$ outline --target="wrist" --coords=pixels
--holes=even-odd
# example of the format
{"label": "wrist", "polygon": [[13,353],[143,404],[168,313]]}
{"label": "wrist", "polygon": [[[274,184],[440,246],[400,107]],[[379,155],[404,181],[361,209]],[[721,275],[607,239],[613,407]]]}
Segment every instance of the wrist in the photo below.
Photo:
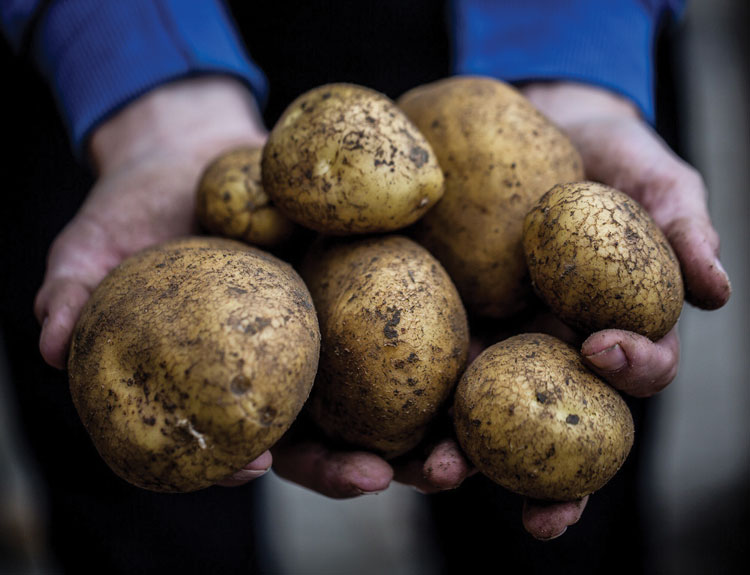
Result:
{"label": "wrist", "polygon": [[161,86],[138,98],[99,126],[92,134],[89,144],[89,152],[92,163],[98,174],[110,173],[132,163],[164,157],[174,157],[204,163],[228,148],[240,145],[262,145],[266,137],[266,131],[252,94],[238,80],[220,75],[181,80]]}
{"label": "wrist", "polygon": [[535,107],[562,128],[584,121],[595,119],[616,118],[628,117],[637,118],[641,117],[636,104],[627,98],[601,87],[581,83],[565,81],[537,82],[527,84],[521,88],[522,93],[528,98]]}

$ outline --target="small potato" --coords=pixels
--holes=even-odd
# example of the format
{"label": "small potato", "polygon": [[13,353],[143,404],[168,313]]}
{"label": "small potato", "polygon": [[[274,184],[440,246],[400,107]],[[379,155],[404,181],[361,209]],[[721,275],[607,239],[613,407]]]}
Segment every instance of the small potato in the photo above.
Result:
{"label": "small potato", "polygon": [[429,249],[441,262],[454,280],[469,311],[481,316],[504,318],[521,311],[531,298],[532,294],[521,243],[523,218],[540,196],[555,184],[583,179],[582,162],[577,151],[565,135],[533,107],[523,95],[511,86],[490,78],[472,77],[453,77],[415,88],[399,98],[398,104],[424,134],[434,150],[445,176],[445,192],[442,200],[415,225],[415,238]]}
{"label": "small potato", "polygon": [[291,219],[311,229],[329,234],[344,235],[393,231],[413,223],[439,200],[443,192],[443,176],[430,146],[419,131],[387,97],[367,88],[348,84],[331,84],[316,88],[300,96],[288,107],[271,132],[263,153],[262,166],[264,188],[277,206]]}
{"label": "small potato", "polygon": [[449,396],[465,365],[468,352],[468,328],[466,315],[456,289],[441,266],[424,248],[403,236],[387,236],[349,241],[320,241],[307,258],[303,273],[319,314],[322,339],[321,361],[313,393],[308,404],[311,418],[332,438],[379,453],[387,458],[395,457],[415,447],[423,437],[429,424]]}
{"label": "small potato", "polygon": [[554,337],[541,334],[522,334],[505,340],[486,349],[467,369],[456,388],[454,419],[459,444],[476,467],[491,480],[516,493],[537,499],[563,501],[579,499],[601,488],[620,468],[632,447],[634,431],[632,415],[619,394],[586,368],[576,350]]}
{"label": "small potato", "polygon": [[205,229],[215,235],[240,240],[250,244],[268,248],[279,246],[290,239],[296,226],[276,208],[272,204],[263,189],[261,179],[261,166],[262,148],[242,147],[230,151],[216,158],[204,171],[198,186],[196,207],[198,220]]}
{"label": "small potato", "polygon": [[315,376],[319,351],[319,328],[310,295],[298,275],[288,265],[258,249],[234,241],[214,238],[186,238],[148,249],[130,257],[108,275],[90,297],[75,328],[68,366],[72,397],[82,421],[101,456],[118,475],[137,486],[156,491],[181,492],[202,489],[233,474],[273,445],[292,423],[307,398]]}
{"label": "small potato", "polygon": [[677,322],[682,309],[684,294],[679,262],[664,235],[645,210],[636,201],[616,189],[594,182],[579,182],[556,186],[543,196],[525,218],[523,244],[533,284],[540,296],[560,319],[586,334],[609,328],[615,328],[635,332],[654,340],[661,339]]}

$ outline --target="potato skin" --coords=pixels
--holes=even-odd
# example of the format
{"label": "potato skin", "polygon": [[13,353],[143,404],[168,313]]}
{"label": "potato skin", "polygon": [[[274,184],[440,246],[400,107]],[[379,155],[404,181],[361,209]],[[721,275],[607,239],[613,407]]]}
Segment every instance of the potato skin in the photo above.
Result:
{"label": "potato skin", "polygon": [[311,417],[330,437],[376,452],[388,458],[405,453],[417,445],[455,385],[466,363],[469,337],[466,315],[458,294],[448,275],[433,256],[415,242],[399,235],[345,241],[321,240],[311,252],[302,273],[309,287],[319,315],[322,338],[321,360],[317,378],[308,406]]}
{"label": "potato skin", "polygon": [[229,151],[214,159],[204,171],[198,184],[196,210],[198,220],[205,229],[215,235],[240,240],[250,244],[269,248],[281,245],[290,239],[296,226],[274,206],[263,189],[261,178],[261,167],[262,147],[241,147]]}
{"label": "potato skin", "polygon": [[454,419],[459,444],[476,467],[491,480],[516,493],[537,499],[563,501],[578,499],[599,489],[619,470],[632,447],[634,431],[632,417],[627,406],[618,393],[586,368],[576,350],[554,337],[542,334],[520,334],[487,348],[467,369],[456,388]]}
{"label": "potato skin", "polygon": [[443,176],[431,147],[417,129],[388,97],[369,89],[351,84],[328,84],[309,91],[292,102],[272,130],[264,150],[262,162],[263,185],[272,200],[291,219],[316,231],[339,235],[385,232],[402,228],[414,222],[433,206],[443,194]]}
{"label": "potato skin", "polygon": [[683,305],[684,291],[679,263],[667,239],[645,210],[633,199],[614,188],[593,182],[579,182],[556,186],[543,196],[524,221],[524,248],[534,288],[556,315],[573,327],[585,333],[614,328],[636,332],[655,341],[662,338],[677,322]]}
{"label": "potato skin", "polygon": [[422,132],[433,147],[445,176],[445,192],[442,200],[417,223],[414,236],[439,259],[454,280],[469,311],[482,316],[504,318],[522,310],[528,302],[531,292],[521,242],[523,218],[540,196],[555,184],[583,179],[582,162],[577,151],[564,134],[536,110],[524,96],[512,87],[494,79],[477,77],[453,77],[413,89],[396,101]]}
{"label": "potato skin", "polygon": [[319,329],[310,296],[298,275],[286,264],[260,250],[234,241],[214,238],[187,238],[142,251],[122,263],[103,280],[84,308],[74,332],[68,366],[71,392],[76,408],[99,453],[118,475],[137,486],[155,491],[180,492],[196,490],[216,483],[244,466],[276,442],[295,419],[309,393],[315,374],[319,351]]}

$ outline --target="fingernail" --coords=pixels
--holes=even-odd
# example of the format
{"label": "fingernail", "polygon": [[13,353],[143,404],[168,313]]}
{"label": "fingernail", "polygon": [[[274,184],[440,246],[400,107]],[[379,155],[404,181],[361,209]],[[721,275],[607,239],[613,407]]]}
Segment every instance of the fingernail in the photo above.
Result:
{"label": "fingernail", "polygon": [[586,356],[586,359],[595,367],[604,372],[616,372],[624,368],[627,363],[627,359],[620,345],[616,344],[604,350],[594,354]]}
{"label": "fingernail", "polygon": [[561,536],[566,532],[568,527],[566,526],[563,530],[556,534],[550,537],[544,538],[538,538],[539,541],[550,541],[560,537]]}
{"label": "fingernail", "polygon": [[385,490],[381,490],[369,491],[359,490],[360,495],[377,495],[383,492]]}
{"label": "fingernail", "polygon": [[254,469],[243,469],[232,475],[231,479],[239,481],[248,481],[259,478],[267,473],[272,468],[268,467],[270,468],[256,470]]}
{"label": "fingernail", "polygon": [[728,275],[721,262],[717,257],[714,262],[714,266],[725,276],[728,277]]}

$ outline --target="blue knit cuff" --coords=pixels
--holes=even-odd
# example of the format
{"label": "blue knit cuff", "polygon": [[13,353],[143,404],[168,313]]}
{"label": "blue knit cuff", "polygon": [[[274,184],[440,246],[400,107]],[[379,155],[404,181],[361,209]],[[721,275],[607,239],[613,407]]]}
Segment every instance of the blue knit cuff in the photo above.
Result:
{"label": "blue knit cuff", "polygon": [[90,132],[101,122],[131,101],[155,86],[183,77],[205,74],[228,74],[245,82],[262,106],[266,97],[267,83],[262,71],[247,57],[224,6],[219,0],[129,0],[125,2],[103,2],[92,0],[65,0],[52,3],[43,14],[35,30],[33,41],[34,54],[40,69],[50,85],[68,129],[74,149],[81,158]]}
{"label": "blue knit cuff", "polygon": [[453,5],[455,33],[454,73],[485,75],[500,78],[511,82],[562,79],[594,84],[614,91],[633,100],[648,121],[654,122],[653,68],[652,64],[655,28],[662,11],[670,2],[642,2],[635,0],[537,0],[531,1],[455,0]]}

